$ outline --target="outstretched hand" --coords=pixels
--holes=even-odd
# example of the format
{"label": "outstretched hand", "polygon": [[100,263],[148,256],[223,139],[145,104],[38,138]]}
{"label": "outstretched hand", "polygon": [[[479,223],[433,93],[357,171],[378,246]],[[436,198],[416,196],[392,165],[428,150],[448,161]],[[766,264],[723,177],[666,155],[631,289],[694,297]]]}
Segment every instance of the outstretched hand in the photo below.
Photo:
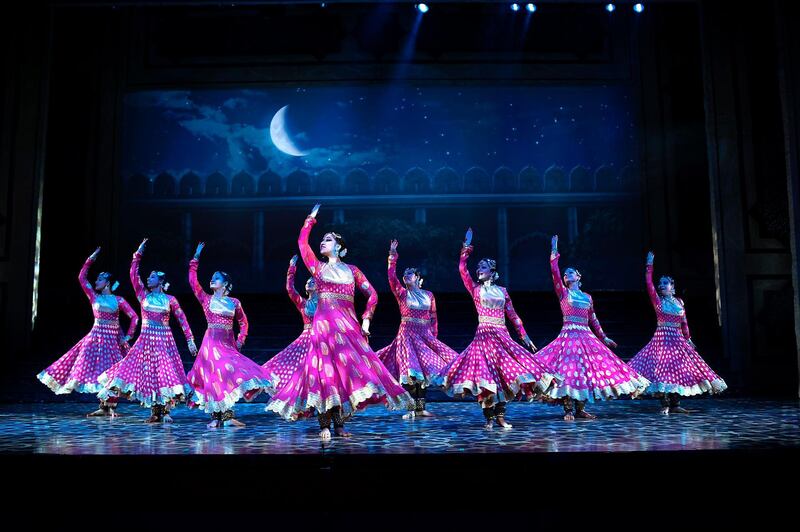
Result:
{"label": "outstretched hand", "polygon": [[646,263],[648,266],[652,266],[654,262],[654,254],[651,250],[647,255]]}
{"label": "outstretched hand", "polygon": [[189,352],[194,356],[198,355],[197,354],[198,350],[195,344],[194,340],[189,340],[188,342],[188,346]]}
{"label": "outstretched hand", "polygon": [[148,242],[148,238],[144,238],[142,242],[140,244],[137,250],[137,251],[139,254],[143,254],[144,251],[147,243]]}
{"label": "outstretched hand", "polygon": [[96,259],[100,252],[101,251],[101,247],[98,246],[95,251],[91,254],[89,258],[93,261],[96,260]]}
{"label": "outstretched hand", "polygon": [[316,218],[316,216],[321,206],[321,204],[316,204],[309,215],[310,218]]}
{"label": "outstretched hand", "polygon": [[538,349],[529,337],[529,336],[526,335],[523,339],[524,344],[531,350],[531,352],[535,353]]}
{"label": "outstretched hand", "polygon": [[609,347],[613,349],[617,349],[618,345],[615,341],[608,337],[604,338],[604,343]]}
{"label": "outstretched hand", "polygon": [[205,242],[199,242],[197,246],[196,251],[194,255],[194,259],[198,260],[205,246]]}
{"label": "outstretched hand", "polygon": [[551,249],[553,253],[556,253],[558,249],[558,235],[553,235],[551,241]]}
{"label": "outstretched hand", "polygon": [[390,252],[391,254],[395,254],[397,252],[398,242],[396,239],[394,239],[390,241]]}
{"label": "outstretched hand", "polygon": [[464,247],[468,247],[471,246],[472,241],[473,237],[473,231],[471,227],[469,227],[466,232],[464,242]]}
{"label": "outstretched hand", "polygon": [[296,266],[296,265],[298,261],[298,255],[296,254],[290,259],[289,264],[290,267]]}

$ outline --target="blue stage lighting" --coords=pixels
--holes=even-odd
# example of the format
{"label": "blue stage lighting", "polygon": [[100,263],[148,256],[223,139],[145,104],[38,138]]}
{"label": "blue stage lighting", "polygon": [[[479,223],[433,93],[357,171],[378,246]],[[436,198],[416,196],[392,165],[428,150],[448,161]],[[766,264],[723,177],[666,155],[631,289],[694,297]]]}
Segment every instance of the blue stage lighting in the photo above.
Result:
{"label": "blue stage lighting", "polygon": [[537,9],[536,5],[532,3],[528,3],[527,5],[526,3],[526,10],[531,13],[535,12]]}
{"label": "blue stage lighting", "polygon": [[606,11],[607,11],[610,13],[612,13],[616,8],[614,4],[610,3],[605,6]]}
{"label": "blue stage lighting", "polygon": [[429,11],[429,7],[428,5],[424,3],[421,3],[416,5],[417,10],[423,14],[428,12]]}
{"label": "blue stage lighting", "polygon": [[640,3],[638,3],[633,6],[633,10],[637,13],[642,13],[644,10],[644,5]]}
{"label": "blue stage lighting", "polygon": [[512,11],[516,12],[520,10],[520,5],[517,3],[513,3],[510,7]]}

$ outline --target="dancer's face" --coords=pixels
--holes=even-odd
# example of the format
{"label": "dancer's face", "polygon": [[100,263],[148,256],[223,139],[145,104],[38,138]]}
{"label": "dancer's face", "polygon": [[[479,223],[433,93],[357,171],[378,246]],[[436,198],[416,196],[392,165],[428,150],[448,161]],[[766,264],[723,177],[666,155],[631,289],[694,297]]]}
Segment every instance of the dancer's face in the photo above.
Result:
{"label": "dancer's face", "polygon": [[666,296],[675,294],[675,286],[673,282],[669,278],[665,277],[661,277],[658,286],[658,290],[660,294]]}
{"label": "dancer's face", "polygon": [[316,285],[315,281],[313,277],[308,279],[305,285],[305,289],[306,291],[309,295],[313,294],[316,290]]}
{"label": "dancer's face", "polygon": [[156,271],[152,271],[148,277],[147,280],[147,288],[152,290],[160,285],[160,281],[158,275]]}
{"label": "dancer's face", "polygon": [[109,285],[108,279],[104,276],[98,276],[95,282],[95,288],[96,292],[100,293],[101,292]]}
{"label": "dancer's face", "polygon": [[481,281],[485,281],[491,279],[493,272],[490,266],[487,261],[481,260],[478,264],[476,270],[476,274],[480,282]]}
{"label": "dancer's face", "polygon": [[337,243],[335,238],[330,232],[324,235],[322,240],[320,244],[320,253],[324,256],[328,257],[335,256],[339,250],[341,246]]}
{"label": "dancer's face", "polygon": [[403,276],[403,280],[407,287],[416,287],[419,280],[419,277],[413,268],[407,268],[404,272]]}
{"label": "dancer's face", "polygon": [[565,269],[563,277],[566,284],[568,284],[580,281],[581,276],[575,268],[570,267]]}
{"label": "dancer's face", "polygon": [[211,280],[209,285],[212,290],[216,290],[224,288],[226,284],[226,282],[220,272],[215,272],[212,276]]}

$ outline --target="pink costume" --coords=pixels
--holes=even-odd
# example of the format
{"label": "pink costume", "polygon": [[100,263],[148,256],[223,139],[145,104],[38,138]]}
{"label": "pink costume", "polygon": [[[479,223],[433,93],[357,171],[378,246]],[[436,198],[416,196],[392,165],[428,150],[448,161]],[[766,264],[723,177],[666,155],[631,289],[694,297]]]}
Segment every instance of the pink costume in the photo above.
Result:
{"label": "pink costume", "polygon": [[[313,298],[311,302],[299,294],[294,287],[296,271],[296,264],[291,264],[287,272],[286,289],[290,299],[299,312],[303,321],[303,332],[299,337],[283,350],[277,354],[263,365],[265,375],[272,376],[272,380],[280,385],[288,381],[303,362],[311,346],[311,327],[314,313],[316,309],[317,299]],[[277,389],[274,384],[275,389],[270,389],[269,391],[272,395]]]}
{"label": "pink costume", "polygon": [[[248,334],[248,322],[239,299],[226,296],[221,298],[207,294],[198,281],[197,274],[199,260],[195,258],[190,261],[189,270],[189,283],[204,312],[208,325],[201,345],[196,356],[194,364],[187,377],[194,390],[193,402],[207,413],[223,413],[231,409],[238,400],[243,397],[249,401],[266,388],[272,386],[261,366],[241,354],[237,347],[236,342],[243,346]],[[233,324],[234,320],[239,322],[239,337],[234,337]]]}
{"label": "pink costume", "polygon": [[651,381],[644,393],[653,394],[658,393],[691,396],[708,392],[712,394],[724,391],[728,386],[704,361],[690,342],[690,335],[683,301],[672,296],[660,297],[653,284],[653,265],[647,265],[646,274],[646,283],[649,296],[657,317],[657,328],[652,339],[630,362],[630,366]]}
{"label": "pink costume", "polygon": [[378,356],[395,379],[405,385],[419,383],[424,386],[428,386],[448,364],[457,356],[456,352],[437,339],[438,333],[436,303],[434,296],[431,292],[421,289],[409,290],[403,286],[396,274],[398,256],[396,252],[388,256],[388,276],[390,286],[400,308],[401,322],[397,335],[391,344],[377,352]]}
{"label": "pink costume", "polygon": [[318,261],[307,241],[316,219],[307,217],[297,241],[303,261],[315,280],[319,300],[310,331],[311,347],[304,360],[287,382],[283,383],[268,405],[267,410],[274,411],[287,420],[335,411],[340,415],[346,415],[371,404],[382,403],[390,409],[411,409],[413,403],[408,393],[392,377],[371,349],[357,321],[354,306],[354,293],[356,285],[369,298],[362,319],[371,319],[377,304],[377,293],[361,271],[356,267],[339,262],[325,263]]}
{"label": "pink costume", "polygon": [[595,314],[592,297],[578,289],[567,289],[562,281],[558,263],[559,253],[551,256],[551,272],[555,290],[560,302],[563,318],[563,326],[557,338],[538,352],[536,356],[539,361],[564,376],[564,382],[553,387],[547,395],[554,399],[567,397],[580,402],[614,398],[620,395],[640,393],[650,383],[615,355],[603,342],[607,338]]}
{"label": "pink costume", "polygon": [[470,393],[478,398],[486,408],[495,403],[503,404],[523,395],[530,399],[549,388],[558,377],[544,366],[535,360],[532,353],[517,343],[510,337],[505,321],[506,315],[514,326],[520,338],[526,338],[526,333],[522,321],[515,311],[506,288],[498,286],[491,280],[479,284],[473,280],[467,268],[467,261],[472,251],[472,246],[462,247],[459,265],[460,274],[465,287],[470,294],[478,314],[478,327],[473,340],[463,352],[456,357],[442,373],[440,379],[448,395]]}
{"label": "pink costume", "polygon": [[163,292],[148,292],[139,275],[139,267],[142,255],[138,251],[134,253],[129,276],[142,309],[142,327],[139,337],[126,356],[100,376],[99,380],[104,386],[98,395],[103,400],[113,395],[133,398],[146,407],[157,405],[168,405],[180,400],[189,398],[192,391],[183,368],[183,364],[169,325],[170,315],[174,314],[180,325],[188,342],[193,342],[192,332],[184,314],[176,298]]}
{"label": "pink costume", "polygon": [[133,337],[138,323],[138,316],[132,308],[122,297],[111,294],[97,294],[88,279],[88,271],[95,260],[91,257],[85,261],[78,278],[81,287],[91,303],[95,322],[89,333],[65,354],[36,377],[57,394],[67,394],[73,391],[81,393],[98,393],[102,387],[98,382],[98,376],[125,356],[125,349],[121,344],[123,337],[119,321],[120,310],[126,314],[130,320],[127,338]]}

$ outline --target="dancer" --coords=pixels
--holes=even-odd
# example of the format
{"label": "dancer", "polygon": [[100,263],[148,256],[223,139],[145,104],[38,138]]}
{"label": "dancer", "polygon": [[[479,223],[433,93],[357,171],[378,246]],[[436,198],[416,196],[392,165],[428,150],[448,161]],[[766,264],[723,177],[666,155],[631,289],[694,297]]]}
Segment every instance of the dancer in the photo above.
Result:
{"label": "dancer", "polygon": [[[248,335],[248,322],[240,301],[229,295],[233,288],[232,278],[226,272],[218,271],[213,274],[210,283],[213,295],[207,294],[198,281],[197,274],[200,255],[206,244],[202,242],[197,245],[195,254],[189,265],[189,283],[204,312],[208,325],[194,364],[186,377],[194,390],[192,406],[197,405],[212,416],[208,428],[215,428],[227,425],[242,427],[246,425],[234,417],[233,405],[242,397],[249,401],[265,389],[273,387],[261,366],[240,353]],[[239,324],[239,334],[235,338],[233,330],[234,318]]]}
{"label": "dancer", "polygon": [[[298,256],[294,255],[290,260],[286,280],[286,290],[290,299],[299,312],[303,321],[303,331],[299,337],[288,346],[269,360],[263,366],[264,374],[271,377],[272,382],[283,383],[287,382],[304,360],[311,346],[311,325],[318,303],[316,284],[313,277],[309,278],[305,285],[307,297],[302,297],[294,287]],[[275,394],[276,388],[268,390],[270,394]]]}
{"label": "dancer", "polygon": [[581,273],[574,268],[564,269],[563,282],[559,269],[558,236],[552,236],[550,264],[555,291],[559,299],[563,316],[563,326],[557,338],[541,350],[536,356],[540,362],[565,376],[564,382],[553,387],[547,394],[551,399],[557,399],[552,403],[564,405],[564,420],[571,421],[576,418],[593,419],[597,417],[585,410],[585,402],[593,402],[597,399],[612,399],[622,395],[636,396],[646,388],[649,382],[615,355],[608,347],[617,347],[616,343],[604,333],[596,316],[591,296],[581,290]]}
{"label": "dancer", "polygon": [[[86,260],[78,276],[79,283],[90,302],[95,320],[93,326],[87,335],[54,363],[37,375],[38,379],[56,394],[66,394],[76,391],[80,393],[98,393],[102,387],[98,382],[99,375],[121,359],[129,348],[128,343],[134,334],[139,320],[136,313],[124,298],[113,294],[119,284],[110,272],[100,272],[93,286],[88,279],[88,272],[102,248],[98,247]],[[98,409],[88,414],[89,417],[102,416],[116,417],[117,398],[109,398],[101,401]],[[130,321],[127,333],[123,336],[119,321],[120,310],[126,314]]]}
{"label": "dancer", "polygon": [[[325,234],[320,244],[320,253],[326,258],[325,263],[318,260],[308,243],[310,233],[320,206],[316,205],[305,221],[298,239],[300,255],[315,281],[318,293],[318,306],[313,317],[311,332],[311,347],[303,362],[286,383],[283,383],[266,408],[290,420],[317,414],[321,430],[319,435],[324,440],[331,439],[330,426],[332,420],[336,436],[349,436],[344,427],[344,416],[371,404],[382,403],[391,409],[413,409],[413,401],[401,385],[394,380],[369,346],[368,341],[370,322],[377,304],[377,294],[369,281],[357,267],[345,264],[342,260],[348,250],[342,235],[331,232]],[[354,292],[356,285],[368,298],[360,329],[356,319],[354,304]]]}
{"label": "dancer", "polygon": [[182,361],[169,326],[170,315],[175,315],[182,329],[190,351],[194,356],[197,352],[191,329],[176,298],[165,293],[169,286],[164,272],[156,271],[150,272],[145,286],[139,275],[139,266],[148,240],[146,237],[133,255],[130,272],[130,277],[142,310],[142,327],[139,337],[126,356],[101,375],[98,380],[104,386],[98,395],[102,400],[112,396],[131,398],[139,401],[142,406],[151,408],[151,415],[147,423],[172,422],[168,409],[180,401],[189,399],[192,391],[184,371]]}
{"label": "dancer", "polygon": [[477,397],[486,419],[485,428],[492,429],[495,420],[502,428],[512,428],[511,424],[505,418],[506,402],[524,396],[531,399],[547,390],[559,377],[535,360],[531,353],[511,339],[505,321],[506,316],[511,321],[523,342],[533,353],[536,347],[526,333],[522,321],[515,311],[507,289],[496,284],[498,277],[496,261],[492,259],[482,259],[478,264],[476,271],[478,282],[474,281],[469,274],[467,262],[473,250],[472,242],[472,228],[467,231],[460,256],[459,271],[465,287],[472,297],[478,316],[479,323],[473,341],[443,371],[439,379],[448,395],[463,395],[469,393]]}
{"label": "dancer", "polygon": [[630,366],[651,381],[644,393],[660,397],[662,402],[661,414],[689,413],[680,406],[680,397],[697,395],[705,393],[718,394],[727,388],[725,381],[714,372],[696,351],[696,347],[691,339],[683,300],[675,296],[675,282],[670,276],[662,276],[659,281],[658,290],[653,284],[653,273],[654,253],[647,254],[645,279],[650,300],[655,310],[657,319],[657,328],[652,339],[630,362]]}
{"label": "dancer", "polygon": [[398,255],[397,250],[398,240],[391,240],[388,261],[388,276],[390,287],[400,307],[401,323],[396,337],[390,345],[378,351],[377,355],[394,378],[398,380],[411,395],[415,402],[415,410],[403,415],[403,419],[413,419],[418,416],[427,417],[432,415],[425,407],[425,390],[444,368],[456,357],[457,353],[437,339],[438,331],[436,303],[433,293],[421,289],[423,281],[421,274],[416,268],[405,268],[402,285],[396,274]]}

